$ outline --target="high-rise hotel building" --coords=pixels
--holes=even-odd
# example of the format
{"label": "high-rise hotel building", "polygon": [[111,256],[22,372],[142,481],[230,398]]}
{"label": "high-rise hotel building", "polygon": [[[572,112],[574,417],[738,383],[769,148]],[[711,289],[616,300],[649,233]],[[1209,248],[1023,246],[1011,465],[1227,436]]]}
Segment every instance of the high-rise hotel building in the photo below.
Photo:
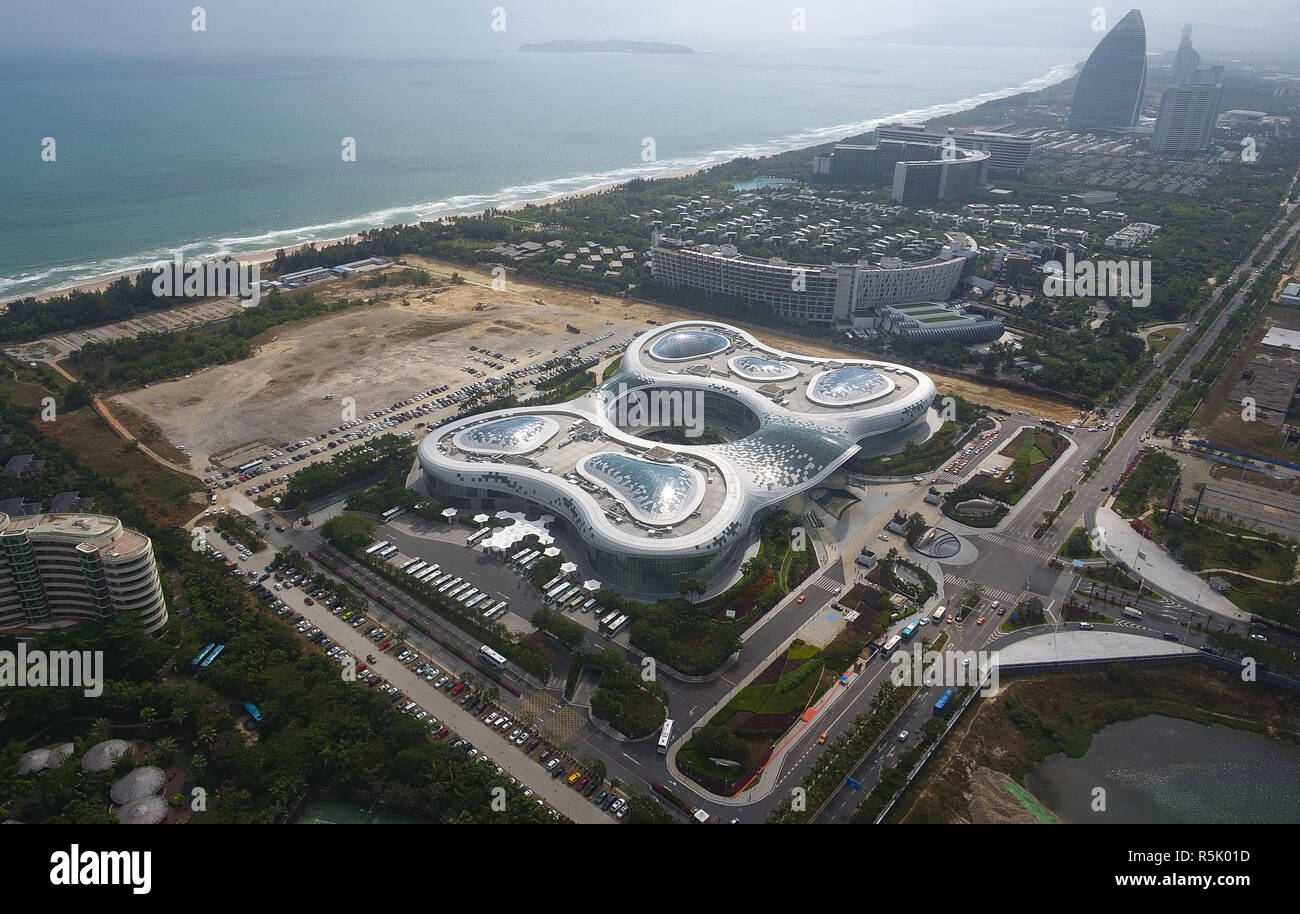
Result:
{"label": "high-rise hotel building", "polygon": [[147,632],[154,633],[166,625],[167,612],[150,538],[124,527],[116,517],[88,514],[53,514],[16,517],[0,514],[0,631],[60,628],[128,612],[139,614]]}

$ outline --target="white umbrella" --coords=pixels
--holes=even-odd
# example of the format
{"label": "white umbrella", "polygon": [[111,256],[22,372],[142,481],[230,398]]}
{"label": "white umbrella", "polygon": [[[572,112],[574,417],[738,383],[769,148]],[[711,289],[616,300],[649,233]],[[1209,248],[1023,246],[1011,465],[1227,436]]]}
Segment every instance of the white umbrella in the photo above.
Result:
{"label": "white umbrella", "polygon": [[575,572],[578,566],[574,563],[570,562],[565,562],[560,567],[561,573],[568,574]]}
{"label": "white umbrella", "polygon": [[473,516],[473,521],[476,523],[483,524],[489,522],[489,515],[482,513]]}
{"label": "white umbrella", "polygon": [[441,513],[443,517],[450,521],[457,516],[458,512],[455,508],[450,507],[444,509]]}
{"label": "white umbrella", "polygon": [[558,547],[553,546],[545,548],[544,555],[548,557],[555,557],[560,555],[561,551]]}
{"label": "white umbrella", "polygon": [[538,536],[538,544],[544,546],[551,546],[554,542],[554,538],[548,535],[545,534]]}
{"label": "white umbrella", "polygon": [[595,592],[601,589],[601,582],[594,579],[584,581],[583,589],[589,592]]}

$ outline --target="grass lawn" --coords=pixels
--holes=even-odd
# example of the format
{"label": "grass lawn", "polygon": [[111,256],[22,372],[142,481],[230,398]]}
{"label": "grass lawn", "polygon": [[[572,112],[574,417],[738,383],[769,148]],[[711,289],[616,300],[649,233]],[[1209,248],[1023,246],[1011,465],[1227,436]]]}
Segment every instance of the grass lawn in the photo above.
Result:
{"label": "grass lawn", "polygon": [[1244,539],[1206,525],[1186,523],[1176,530],[1167,528],[1160,522],[1163,515],[1157,512],[1149,519],[1156,541],[1163,543],[1170,537],[1180,537],[1184,548],[1199,547],[1202,551],[1200,567],[1207,569],[1226,568],[1273,580],[1289,580],[1294,573],[1296,565],[1296,553],[1293,547],[1259,539]]}
{"label": "grass lawn", "polygon": [[1229,582],[1231,586],[1226,597],[1244,610],[1259,616],[1293,626],[1300,626],[1300,585],[1284,585],[1268,584],[1225,572],[1219,575]]}

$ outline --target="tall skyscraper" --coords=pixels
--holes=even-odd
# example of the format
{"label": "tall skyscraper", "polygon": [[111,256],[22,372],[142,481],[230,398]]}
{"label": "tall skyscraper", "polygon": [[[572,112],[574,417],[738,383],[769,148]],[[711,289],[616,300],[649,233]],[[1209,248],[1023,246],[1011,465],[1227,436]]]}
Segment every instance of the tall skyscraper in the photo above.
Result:
{"label": "tall skyscraper", "polygon": [[1187,84],[1168,87],[1162,95],[1155,131],[1151,143],[1151,150],[1157,154],[1174,154],[1202,152],[1210,147],[1223,93],[1222,84]]}
{"label": "tall skyscraper", "polygon": [[1089,57],[1077,79],[1070,117],[1070,128],[1077,130],[1129,130],[1134,126],[1140,112],[1146,83],[1146,43],[1144,23],[1140,11],[1133,8],[1102,39]]}
{"label": "tall skyscraper", "polygon": [[1200,63],[1200,55],[1193,47],[1191,41],[1191,24],[1184,24],[1181,39],[1173,67],[1173,82],[1177,85],[1187,84],[1196,81],[1196,73]]}

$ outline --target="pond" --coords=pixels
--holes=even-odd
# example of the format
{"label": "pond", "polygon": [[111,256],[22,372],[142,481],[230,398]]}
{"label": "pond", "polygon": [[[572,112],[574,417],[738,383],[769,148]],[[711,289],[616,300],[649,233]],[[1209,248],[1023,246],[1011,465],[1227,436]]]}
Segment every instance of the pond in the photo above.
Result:
{"label": "pond", "polygon": [[[1088,752],[1077,760],[1058,753],[1042,761],[1027,778],[1028,788],[1066,823],[1300,823],[1300,746],[1258,734],[1219,725],[1208,726],[1181,719],[1153,715],[1110,725],[1095,734]],[[1093,811],[1095,788],[1105,789],[1105,811]]]}

